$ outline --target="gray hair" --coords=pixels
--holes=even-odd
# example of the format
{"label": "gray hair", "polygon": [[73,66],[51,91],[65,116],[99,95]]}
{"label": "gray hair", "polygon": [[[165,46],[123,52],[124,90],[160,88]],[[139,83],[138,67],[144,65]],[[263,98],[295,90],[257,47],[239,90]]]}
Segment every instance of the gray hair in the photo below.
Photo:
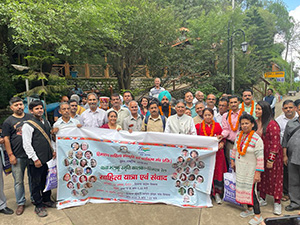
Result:
{"label": "gray hair", "polygon": [[87,100],[89,97],[89,96],[94,95],[98,102],[98,97],[93,91],[91,94],[90,92],[87,96]]}
{"label": "gray hair", "polygon": [[64,102],[60,103],[60,110],[63,105],[68,105],[70,108],[70,104],[67,102]]}

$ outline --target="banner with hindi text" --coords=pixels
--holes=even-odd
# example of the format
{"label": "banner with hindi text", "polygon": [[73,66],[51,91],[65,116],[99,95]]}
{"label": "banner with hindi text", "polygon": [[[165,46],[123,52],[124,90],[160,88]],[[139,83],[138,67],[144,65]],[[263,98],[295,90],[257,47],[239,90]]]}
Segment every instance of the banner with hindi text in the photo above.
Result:
{"label": "banner with hindi text", "polygon": [[217,138],[190,135],[143,132],[137,132],[117,131],[108,129],[92,128],[69,128],[60,130],[57,136],[57,153],[58,187],[57,195],[58,203],[58,209],[86,204],[88,202],[96,203],[113,202],[152,203],[163,203],[186,207],[212,207],[210,196],[215,162],[215,155],[218,145]]}

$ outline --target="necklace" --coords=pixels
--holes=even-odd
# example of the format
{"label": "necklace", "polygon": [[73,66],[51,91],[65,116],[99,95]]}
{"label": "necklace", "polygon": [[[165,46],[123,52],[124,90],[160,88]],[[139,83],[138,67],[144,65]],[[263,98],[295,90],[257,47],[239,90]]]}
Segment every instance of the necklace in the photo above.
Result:
{"label": "necklace", "polygon": [[[250,115],[253,115],[254,107],[254,101],[252,100],[251,104],[251,108]],[[244,111],[245,111],[244,101],[242,104],[241,110]]]}
{"label": "necklace", "polygon": [[[162,106],[159,106],[160,113],[163,117],[164,114],[162,110]],[[171,105],[169,105],[169,109],[168,112],[169,110],[168,117],[172,116],[171,115]]]}
{"label": "necklace", "polygon": [[[243,135],[243,131],[240,132],[239,137],[237,143],[237,149],[239,153],[241,156],[245,155],[250,142],[254,133],[254,131],[253,129],[245,138],[244,141],[246,140],[247,138],[247,142],[245,144],[243,149],[242,146],[244,142],[242,143],[241,145],[241,140]],[[248,136],[248,140],[247,137],[247,136]]]}
{"label": "necklace", "polygon": [[[212,120],[212,125],[211,132],[209,136],[213,136],[215,127],[215,122],[216,121]],[[208,133],[207,135],[205,127],[205,123],[203,120],[201,124],[202,126],[202,130],[205,136],[208,136]]]}
{"label": "necklace", "polygon": [[232,110],[230,110],[229,113],[228,117],[228,121],[233,132],[234,130],[234,132],[237,131],[239,124],[239,119],[243,112],[243,110],[240,110],[240,111],[238,115],[237,121],[235,125],[235,127],[233,127],[233,125],[231,121],[231,114]]}

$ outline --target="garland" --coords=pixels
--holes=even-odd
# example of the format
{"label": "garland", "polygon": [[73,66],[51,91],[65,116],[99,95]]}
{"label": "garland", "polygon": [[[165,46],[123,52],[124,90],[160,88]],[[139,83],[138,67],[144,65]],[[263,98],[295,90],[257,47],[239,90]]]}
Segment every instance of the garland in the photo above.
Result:
{"label": "garland", "polygon": [[237,131],[239,124],[239,119],[243,112],[243,110],[240,110],[240,111],[238,115],[237,121],[235,127],[233,127],[231,120],[231,114],[232,110],[230,110],[229,113],[228,117],[228,121],[232,131],[235,131],[233,132]]}
{"label": "garland", "polygon": [[[243,131],[240,132],[239,137],[237,143],[237,149],[239,153],[241,156],[245,155],[249,144],[251,140],[254,133],[254,130],[253,130],[249,133],[247,142],[245,144],[243,150],[241,144],[241,140],[243,135]],[[247,137],[246,135],[245,140]]]}
{"label": "garland", "polygon": [[[162,106],[159,106],[160,113],[163,117],[164,115],[164,114],[162,110]],[[171,115],[171,105],[169,105],[169,110],[168,117],[172,116]]]}
{"label": "garland", "polygon": [[[252,100],[251,104],[251,108],[250,115],[253,115],[254,108],[254,104],[255,104],[253,100]],[[244,101],[242,104],[241,110],[244,111],[245,111]]]}
{"label": "garland", "polygon": [[[212,136],[213,136],[215,127],[215,122],[216,121],[212,120],[212,125],[211,132],[209,136]],[[204,119],[201,124],[203,132],[205,136],[208,136],[208,135],[206,132]]]}

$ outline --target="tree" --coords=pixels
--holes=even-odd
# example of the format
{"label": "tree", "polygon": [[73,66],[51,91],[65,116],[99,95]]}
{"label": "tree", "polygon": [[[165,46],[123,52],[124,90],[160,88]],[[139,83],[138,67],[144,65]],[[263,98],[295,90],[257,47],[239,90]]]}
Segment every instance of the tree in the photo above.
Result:
{"label": "tree", "polygon": [[163,60],[163,56],[166,51],[171,48],[171,44],[176,38],[176,29],[178,26],[171,10],[159,8],[156,3],[143,0],[120,0],[120,10],[118,14],[119,21],[116,28],[120,37],[118,41],[111,40],[111,39],[106,42],[109,64],[111,64],[114,71],[117,75],[120,89],[130,89],[131,79],[131,75],[134,71],[134,67],[139,64],[144,65],[154,65]]}

